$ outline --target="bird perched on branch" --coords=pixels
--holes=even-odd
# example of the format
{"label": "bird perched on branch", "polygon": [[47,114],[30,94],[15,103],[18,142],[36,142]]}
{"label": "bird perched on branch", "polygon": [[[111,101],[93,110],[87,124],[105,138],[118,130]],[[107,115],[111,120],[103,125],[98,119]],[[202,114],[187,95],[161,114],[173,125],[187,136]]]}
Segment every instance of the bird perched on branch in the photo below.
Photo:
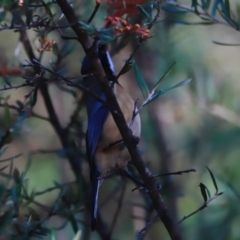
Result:
{"label": "bird perched on branch", "polygon": [[[130,156],[115,122],[106,104],[97,100],[94,96],[86,92],[84,95],[88,118],[88,127],[86,135],[86,140],[87,154],[90,165],[92,188],[92,204],[91,208],[92,230],[94,230],[97,218],[99,186],[105,177],[119,169],[126,169],[128,161],[130,160]],[[135,110],[135,103],[133,100],[123,87],[118,83],[114,81],[116,77],[113,63],[107,50],[105,45],[98,45],[98,55],[107,78],[112,83],[112,87],[122,112],[127,123],[131,129],[133,136],[139,139],[141,130],[141,124],[139,114],[133,118],[133,114]],[[87,88],[104,101],[106,101],[106,97],[100,85],[90,60],[86,55],[82,63],[81,73],[83,75],[84,86]]]}

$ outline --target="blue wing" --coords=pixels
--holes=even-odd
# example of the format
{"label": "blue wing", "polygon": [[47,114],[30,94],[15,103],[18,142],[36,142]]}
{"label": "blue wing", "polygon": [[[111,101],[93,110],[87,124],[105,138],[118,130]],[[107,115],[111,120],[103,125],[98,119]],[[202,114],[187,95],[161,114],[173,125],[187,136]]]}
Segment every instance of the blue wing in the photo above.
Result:
{"label": "blue wing", "polygon": [[[91,210],[92,228],[94,231],[96,223],[98,211],[98,196],[100,184],[100,180],[99,179],[100,173],[98,170],[94,160],[97,144],[101,136],[103,125],[108,115],[109,111],[103,103],[98,101],[92,96],[89,94],[85,93],[85,101],[88,117],[88,128],[86,136],[86,143],[88,160],[90,164],[92,186]],[[106,98],[97,80],[94,76],[84,78],[85,86],[88,88],[98,96],[104,100],[107,99]]]}
{"label": "blue wing", "polygon": [[[92,199],[91,210],[92,226],[92,230],[94,230],[97,218],[98,197],[100,182],[99,178],[100,174],[95,163],[94,159],[97,146],[98,142],[101,137],[103,125],[109,113],[108,109],[103,103],[96,100],[91,94],[85,93],[85,101],[88,117],[88,127],[86,137],[86,142],[87,154],[90,166],[91,173],[92,189]],[[103,67],[107,76],[109,80],[113,80],[115,78],[114,67],[110,57],[106,49],[106,46],[99,46],[98,53],[100,59]],[[84,76],[84,85],[104,101],[106,100],[105,94],[103,92],[99,83],[95,76]],[[82,66],[81,73],[84,75],[89,74],[93,74],[93,67],[88,57],[86,56],[83,61]]]}
{"label": "blue wing", "polygon": [[[101,136],[102,128],[109,111],[105,105],[101,102],[97,101],[94,97],[89,94],[85,93],[85,101],[88,117],[88,128],[86,138],[87,152],[88,158],[90,162],[91,165],[94,165],[93,162],[97,144]],[[88,88],[103,100],[105,101],[106,98],[97,80],[94,76],[92,76],[84,79],[84,85]]]}

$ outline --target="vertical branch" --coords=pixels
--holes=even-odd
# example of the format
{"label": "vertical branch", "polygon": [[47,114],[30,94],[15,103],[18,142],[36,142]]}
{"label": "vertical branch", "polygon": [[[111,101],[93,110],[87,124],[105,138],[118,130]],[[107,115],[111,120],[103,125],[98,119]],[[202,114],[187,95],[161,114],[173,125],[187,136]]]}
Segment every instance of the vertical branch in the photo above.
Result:
{"label": "vertical branch", "polygon": [[84,30],[83,32],[81,25],[78,21],[73,9],[70,5],[67,0],[56,0],[62,11],[72,27],[73,30],[77,36],[79,41],[90,60],[93,66],[103,91],[105,93],[109,108],[115,122],[122,136],[131,157],[133,165],[135,166],[144,182],[147,191],[153,203],[155,209],[157,213],[161,219],[169,234],[172,240],[180,240],[182,239],[177,225],[170,215],[169,211],[167,209],[159,192],[155,179],[149,170],[146,166],[137,148],[135,139],[125,120],[121,110],[112,89],[109,85],[105,75],[105,73],[98,56],[91,47],[92,44],[88,35]]}
{"label": "vertical branch", "polygon": [[[51,123],[54,129],[58,136],[63,147],[66,151],[70,149],[70,144],[69,146],[67,133],[61,126],[58,118],[52,103],[47,85],[46,83],[40,83],[39,89],[42,94],[44,101],[49,117]],[[29,59],[32,61],[38,59],[35,55],[26,31],[20,31],[20,39],[23,44],[25,50]],[[79,179],[79,174],[81,171],[80,163],[79,159],[75,156],[68,154],[69,161],[72,169],[75,174],[76,178]],[[34,68],[35,74],[39,74],[41,73],[41,69],[36,65]]]}
{"label": "vertical branch", "polygon": [[[84,203],[88,210],[90,208],[90,204],[88,198],[87,190],[89,187],[87,183],[83,177],[81,173],[81,160],[77,152],[69,151],[73,146],[71,144],[68,139],[68,129],[64,129],[61,125],[58,118],[56,113],[49,93],[48,88],[46,83],[42,83],[39,87],[43,97],[44,101],[49,117],[50,122],[52,126],[57,134],[64,149],[66,153],[66,156],[77,180],[78,186],[79,184],[79,189],[84,189],[86,192],[84,200]],[[26,31],[20,31],[20,39],[23,45],[28,57],[30,60],[37,59],[35,55],[30,42]],[[107,240],[111,240],[111,239],[102,221],[101,217],[99,217],[98,222],[98,226],[96,229],[99,233],[102,239]],[[39,74],[41,71],[37,64],[34,68],[35,74]],[[85,228],[83,232],[87,234],[88,229]],[[85,226],[90,228],[90,226]]]}

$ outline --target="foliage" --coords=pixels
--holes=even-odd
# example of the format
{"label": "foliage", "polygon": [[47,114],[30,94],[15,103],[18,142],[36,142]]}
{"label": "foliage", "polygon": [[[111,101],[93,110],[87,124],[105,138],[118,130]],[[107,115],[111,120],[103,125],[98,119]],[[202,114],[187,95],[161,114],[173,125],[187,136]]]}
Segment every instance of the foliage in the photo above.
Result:
{"label": "foliage", "polygon": [[[185,53],[179,46],[179,39],[175,40],[172,26],[199,29],[201,24],[206,28],[221,24],[239,32],[240,26],[240,7],[227,0],[194,0],[184,3],[168,0],[163,2],[159,1],[118,1],[116,6],[113,1],[98,1],[88,5],[88,1],[73,1],[71,6],[77,13],[81,30],[91,38],[94,44],[110,44],[113,55],[123,51],[126,56],[126,46],[132,48],[131,53],[124,61],[123,66],[118,72],[116,79],[130,76],[132,68],[137,84],[128,82],[129,86],[136,86],[140,89],[133,87],[133,95],[139,94],[139,105],[133,113],[133,119],[138,113],[143,116],[143,140],[144,157],[156,179],[160,176],[159,192],[163,195],[174,221],[185,224],[182,231],[186,239],[201,239],[196,232],[204,230],[204,239],[211,239],[220,228],[217,239],[238,239],[240,235],[239,229],[232,233],[224,232],[223,225],[228,229],[239,221],[236,214],[240,194],[237,190],[236,184],[239,180],[237,169],[233,167],[239,156],[237,148],[239,144],[239,107],[233,108],[239,101],[230,95],[237,85],[229,84],[227,89],[222,81],[217,87],[222,89],[220,96],[209,90],[208,85],[202,90],[194,86],[200,73],[210,77],[211,67],[207,69],[204,63],[190,63],[190,53],[203,48],[193,44],[193,50]],[[0,128],[0,238],[9,239],[61,239],[57,233],[64,230],[70,239],[94,239],[95,235],[90,233],[88,207],[89,209],[90,185],[84,144],[86,124],[82,92],[93,93],[82,85],[82,78],[79,74],[80,63],[78,55],[84,56],[76,42],[76,38],[72,30],[74,23],[69,23],[59,7],[61,1],[40,1],[36,0],[14,1],[3,0],[0,4],[0,31],[4,34],[9,30],[18,43],[9,41],[6,52],[2,41],[0,43],[3,53],[0,59],[0,105],[1,109]],[[152,239],[166,238],[162,230],[154,229],[154,223],[160,221],[147,192],[138,188],[131,194],[127,194],[128,186],[123,179],[114,178],[107,181],[101,198],[100,227],[96,229],[101,239],[115,239],[124,230],[120,238],[131,238],[143,239],[148,237]],[[217,120],[207,117],[186,113],[185,124],[177,120],[184,114],[179,102],[174,100],[183,94],[183,102],[188,98],[196,104],[199,91],[210,95],[208,101],[201,107],[211,116],[215,116]],[[36,173],[30,170],[35,167],[34,159],[38,159],[37,155],[41,155],[48,160],[38,164],[37,171],[54,158],[54,167],[50,167],[46,176],[42,174],[48,184],[44,184],[43,190],[35,190],[43,179],[36,179]],[[190,183],[200,186],[200,197],[195,201],[188,191]],[[208,204],[223,194],[218,188],[219,182],[225,193],[224,201],[213,207]],[[202,183],[202,170],[205,165],[212,165],[207,171],[211,177],[207,184]],[[221,41],[211,41],[219,47],[239,46],[238,42]],[[27,128],[38,131],[33,141],[28,140]],[[181,175],[188,172],[188,180],[176,181],[174,175]],[[140,178],[135,168],[130,164],[129,168],[132,175]],[[190,175],[195,169],[188,169],[191,164],[200,171],[199,175]],[[160,65],[154,73],[153,66],[149,66],[148,60]],[[61,170],[59,182],[50,177]],[[109,14],[104,21],[98,14],[106,14],[106,6]],[[211,195],[208,186],[212,183],[215,193]],[[163,96],[162,95],[181,86],[185,87]],[[59,226],[51,223],[52,219],[59,219]],[[173,150],[177,148],[184,152],[182,156]],[[170,123],[164,125],[162,120],[165,116]],[[218,158],[224,158],[224,163],[219,165]],[[191,227],[186,224],[193,224],[195,232],[191,233]],[[177,46],[171,51],[171,40]],[[34,181],[38,182],[33,188],[29,186]],[[184,193],[185,198],[181,201],[178,197]],[[160,60],[156,57],[161,48]],[[228,166],[225,159],[234,163]],[[19,154],[13,154],[13,149],[17,149]],[[232,219],[224,225],[228,216]],[[225,58],[222,66],[228,63]],[[207,217],[206,221],[196,222]],[[11,62],[9,55],[15,57]],[[71,171],[66,170],[69,163]],[[173,133],[178,128],[179,134]],[[200,212],[208,206],[207,211]],[[164,108],[164,104],[172,109]],[[189,159],[184,163],[181,159]],[[11,151],[10,157],[5,156]],[[184,38],[192,37],[186,34]]]}

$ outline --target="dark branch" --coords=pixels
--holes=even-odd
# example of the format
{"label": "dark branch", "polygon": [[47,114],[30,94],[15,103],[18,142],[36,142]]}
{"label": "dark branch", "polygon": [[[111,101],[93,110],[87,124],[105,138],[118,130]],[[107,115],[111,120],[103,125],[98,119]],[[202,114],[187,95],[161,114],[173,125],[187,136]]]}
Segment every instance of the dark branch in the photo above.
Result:
{"label": "dark branch", "polygon": [[155,180],[153,176],[149,170],[145,165],[141,156],[137,148],[135,139],[125,120],[112,89],[109,85],[105,75],[104,69],[103,69],[97,54],[91,50],[92,42],[86,32],[84,32],[77,20],[77,18],[72,8],[67,0],[56,0],[65,16],[69,22],[69,24],[72,24],[72,28],[77,36],[79,41],[83,48],[85,52],[91,61],[94,67],[95,72],[97,73],[98,79],[106,96],[110,111],[117,125],[125,143],[127,147],[132,160],[133,165],[135,166],[144,182],[157,213],[161,219],[171,237],[171,239],[178,240],[182,239],[179,231],[177,226],[174,221],[171,217],[165,205],[157,187]]}

